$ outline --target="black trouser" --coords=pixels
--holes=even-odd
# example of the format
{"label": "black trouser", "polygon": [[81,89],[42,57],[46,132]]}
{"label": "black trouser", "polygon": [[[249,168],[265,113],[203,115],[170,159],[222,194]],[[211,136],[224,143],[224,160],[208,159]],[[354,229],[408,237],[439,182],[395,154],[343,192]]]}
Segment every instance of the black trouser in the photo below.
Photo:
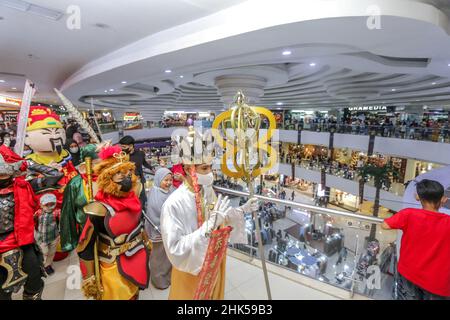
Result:
{"label": "black trouser", "polygon": [[[31,244],[21,247],[23,252],[22,269],[28,276],[24,286],[24,292],[28,294],[34,294],[40,292],[44,286],[44,282],[41,278],[41,266],[42,262],[33,244]],[[2,267],[0,267],[0,296],[0,300],[10,300],[12,293],[8,293],[2,290],[1,291],[1,287],[5,281],[7,276],[7,271]]]}
{"label": "black trouser", "polygon": [[450,297],[445,297],[436,295],[429,292],[418,286],[410,281],[404,277],[397,271],[396,280],[396,286],[394,292],[394,298],[397,300],[450,300]]}
{"label": "black trouser", "polygon": [[146,195],[145,184],[145,179],[141,179],[142,187],[141,194],[140,192],[139,198],[141,203],[142,209],[145,213],[146,212],[147,194]]}

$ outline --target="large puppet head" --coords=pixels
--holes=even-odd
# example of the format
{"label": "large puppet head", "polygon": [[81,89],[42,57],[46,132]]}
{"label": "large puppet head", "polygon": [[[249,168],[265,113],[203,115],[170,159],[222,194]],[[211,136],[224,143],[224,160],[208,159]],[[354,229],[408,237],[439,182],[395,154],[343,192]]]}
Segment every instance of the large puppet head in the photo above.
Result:
{"label": "large puppet head", "polygon": [[117,197],[126,197],[131,191],[136,190],[138,179],[134,173],[135,169],[134,163],[129,162],[129,158],[118,145],[104,148],[100,151],[99,156],[102,161],[94,166],[94,172],[98,177],[97,182],[99,190],[101,190],[106,194],[110,194]]}
{"label": "large puppet head", "polygon": [[57,153],[59,156],[62,152],[66,139],[65,131],[58,115],[50,108],[38,106],[32,106],[30,108],[27,125],[26,132],[25,144],[29,146],[33,151],[35,153],[48,154],[48,155]]}

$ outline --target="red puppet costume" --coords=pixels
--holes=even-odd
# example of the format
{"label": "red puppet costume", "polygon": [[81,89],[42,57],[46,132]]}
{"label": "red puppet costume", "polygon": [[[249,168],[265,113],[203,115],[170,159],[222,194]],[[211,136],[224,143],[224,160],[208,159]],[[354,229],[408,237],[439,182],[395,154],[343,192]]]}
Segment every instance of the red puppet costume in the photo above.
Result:
{"label": "red puppet costume", "polygon": [[[117,146],[103,149],[98,156],[103,160],[94,167],[94,173],[98,176],[97,181],[98,191],[95,197],[96,201],[87,205],[84,210],[88,218],[77,249],[80,259],[86,267],[83,276],[83,289],[85,296],[103,300],[124,300],[137,298],[139,290],[148,288],[149,278],[148,261],[149,255],[146,238],[141,219],[142,209],[138,196],[142,187],[134,173],[134,164],[128,161],[128,156]],[[96,255],[98,259],[99,269],[95,271]]]}
{"label": "red puppet costume", "polygon": [[[38,165],[34,165],[27,168],[27,163],[10,149],[2,144],[0,148],[0,300],[10,300],[12,292],[17,292],[23,284],[24,288],[23,299],[36,300],[41,298],[44,284],[41,278],[41,268],[42,262],[39,251],[34,244],[34,224],[33,215],[37,208],[37,199],[34,192],[48,188],[57,183],[62,176],[57,170]],[[27,169],[32,172],[37,173],[41,176],[28,182],[23,175]]]}
{"label": "red puppet costume", "polygon": [[[63,148],[66,141],[66,136],[65,131],[58,115],[50,108],[38,106],[32,106],[30,108],[26,132],[25,143],[34,152],[26,157],[29,164],[37,164],[56,167],[64,174],[63,178],[58,182],[59,188],[53,191],[57,199],[57,210],[62,208],[64,188],[75,175],[79,175],[71,160],[71,156],[69,152]],[[68,255],[68,253],[63,253],[58,250],[54,260],[57,261]]]}

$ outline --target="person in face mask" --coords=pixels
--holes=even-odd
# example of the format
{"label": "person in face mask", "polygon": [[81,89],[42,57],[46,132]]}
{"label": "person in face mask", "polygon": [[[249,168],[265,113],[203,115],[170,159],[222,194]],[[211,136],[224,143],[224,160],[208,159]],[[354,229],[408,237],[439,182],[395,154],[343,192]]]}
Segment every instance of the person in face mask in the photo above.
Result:
{"label": "person in face mask", "polygon": [[[98,190],[94,198],[95,200],[84,207],[84,211],[88,218],[81,235],[77,250],[80,260],[86,268],[83,272],[83,281],[82,290],[87,298],[91,297],[103,300],[122,300],[137,299],[139,291],[148,287],[149,281],[147,238],[143,228],[142,218],[142,208],[138,196],[143,188],[135,172],[135,165],[128,160],[128,155],[123,152],[119,146],[113,146],[102,149],[98,155],[101,161],[94,166],[94,173],[97,177],[97,184]],[[100,267],[100,275],[94,272],[95,260],[95,250],[97,250]],[[103,293],[97,285],[97,279],[102,283]]]}
{"label": "person in face mask", "polygon": [[148,195],[148,199],[147,210],[145,216],[145,229],[152,243],[152,251],[150,257],[149,265],[151,272],[151,281],[154,287],[163,290],[170,286],[170,282],[172,266],[166,255],[161,236],[160,225],[161,207],[169,196],[174,190],[172,186],[173,182],[173,177],[171,171],[166,168],[160,168],[155,172],[154,184]]}
{"label": "person in face mask", "polygon": [[[195,156],[194,142],[195,132],[189,136],[178,141],[184,170],[186,176],[182,185],[171,194],[162,206],[161,215],[161,233],[166,253],[172,265],[172,272],[169,299],[180,300],[193,300],[200,282],[200,276],[207,253],[211,235],[214,231],[231,225],[230,243],[247,243],[244,214],[257,210],[259,206],[257,200],[253,198],[248,201],[242,207],[232,208],[228,197],[216,196],[212,187],[214,180],[212,169],[212,155],[204,155],[204,150]],[[226,254],[220,262],[215,264],[214,268],[218,268],[218,276],[210,282],[213,294],[205,299],[224,299],[225,269]],[[203,140],[202,136],[198,137]]]}
{"label": "person in face mask", "polygon": [[10,133],[5,131],[0,133],[0,145],[2,145],[2,144],[8,147],[12,148],[14,146],[11,146],[11,137]]}
{"label": "person in face mask", "polygon": [[71,139],[68,139],[66,145],[66,149],[69,150],[70,156],[71,154],[72,159],[71,159],[74,166],[78,166],[81,162],[80,153],[80,148],[78,144],[75,140]]}
{"label": "person in face mask", "polygon": [[56,209],[56,196],[50,193],[46,193],[40,199],[40,208],[34,215],[36,231],[35,238],[36,242],[40,247],[44,257],[44,268],[47,275],[51,275],[55,272],[52,266],[53,261],[56,251],[59,238],[59,229],[60,209]]}
{"label": "person in face mask", "polygon": [[[143,170],[143,167],[153,170],[152,166],[148,164],[146,160],[145,153],[139,150],[135,150],[135,139],[128,135],[120,139],[119,143],[123,151],[129,155],[130,162],[135,163],[135,175],[139,177],[141,183],[144,185],[146,181]],[[146,204],[147,198],[144,189],[139,196],[143,208],[146,210]]]}
{"label": "person in face mask", "polygon": [[23,157],[27,157],[29,155],[33,152],[30,148],[29,146],[25,145],[24,146],[23,153]]}

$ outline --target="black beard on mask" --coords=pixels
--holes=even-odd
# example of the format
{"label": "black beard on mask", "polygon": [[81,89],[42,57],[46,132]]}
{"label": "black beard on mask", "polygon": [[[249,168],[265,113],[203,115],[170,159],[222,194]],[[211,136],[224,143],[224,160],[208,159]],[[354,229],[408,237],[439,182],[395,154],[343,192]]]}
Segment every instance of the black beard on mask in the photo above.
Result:
{"label": "black beard on mask", "polygon": [[60,155],[62,153],[63,147],[63,142],[62,138],[58,138],[56,139],[50,139],[51,144],[52,146],[52,150],[57,152]]}

